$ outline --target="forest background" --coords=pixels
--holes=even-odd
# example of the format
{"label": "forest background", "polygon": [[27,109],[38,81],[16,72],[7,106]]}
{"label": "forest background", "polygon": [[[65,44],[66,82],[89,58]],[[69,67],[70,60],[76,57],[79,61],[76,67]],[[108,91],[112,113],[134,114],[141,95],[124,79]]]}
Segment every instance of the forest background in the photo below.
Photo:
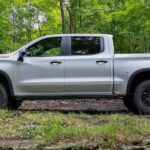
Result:
{"label": "forest background", "polygon": [[150,0],[0,0],[0,53],[4,53],[16,50],[17,49],[27,43],[43,35],[53,34],[68,33],[101,33],[112,34],[114,37],[115,45],[115,49],[116,53],[129,53],[150,52]]}

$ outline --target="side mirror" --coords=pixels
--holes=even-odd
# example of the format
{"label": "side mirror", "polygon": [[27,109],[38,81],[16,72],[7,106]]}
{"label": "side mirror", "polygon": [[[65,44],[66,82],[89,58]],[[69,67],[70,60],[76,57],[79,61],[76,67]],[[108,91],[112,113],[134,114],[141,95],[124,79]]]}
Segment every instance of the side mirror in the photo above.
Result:
{"label": "side mirror", "polygon": [[19,55],[18,61],[24,62],[22,61],[24,60],[23,57],[27,54],[24,52],[20,52]]}

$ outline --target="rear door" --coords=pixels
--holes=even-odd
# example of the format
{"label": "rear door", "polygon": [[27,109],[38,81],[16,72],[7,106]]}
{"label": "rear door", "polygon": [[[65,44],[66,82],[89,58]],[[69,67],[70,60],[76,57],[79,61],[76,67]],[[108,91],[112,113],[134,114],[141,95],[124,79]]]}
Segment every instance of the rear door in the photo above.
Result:
{"label": "rear door", "polygon": [[111,82],[112,71],[111,69],[112,59],[109,53],[106,53],[106,49],[104,45],[104,38],[102,37],[86,36],[69,36],[71,37],[67,37],[68,43],[67,48],[66,46],[68,52],[68,56],[65,56],[65,92],[69,93],[70,94],[80,95],[86,94],[84,95],[101,94],[107,94],[112,93],[112,80]]}

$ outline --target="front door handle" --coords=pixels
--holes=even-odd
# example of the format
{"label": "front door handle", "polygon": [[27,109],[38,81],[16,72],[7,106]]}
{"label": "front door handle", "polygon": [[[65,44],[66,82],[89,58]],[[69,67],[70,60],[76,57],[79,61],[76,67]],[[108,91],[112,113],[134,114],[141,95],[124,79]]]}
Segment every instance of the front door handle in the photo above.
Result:
{"label": "front door handle", "polygon": [[107,60],[99,60],[95,62],[98,64],[104,64],[108,62]]}
{"label": "front door handle", "polygon": [[49,63],[53,65],[54,64],[61,64],[63,62],[59,61],[53,61]]}

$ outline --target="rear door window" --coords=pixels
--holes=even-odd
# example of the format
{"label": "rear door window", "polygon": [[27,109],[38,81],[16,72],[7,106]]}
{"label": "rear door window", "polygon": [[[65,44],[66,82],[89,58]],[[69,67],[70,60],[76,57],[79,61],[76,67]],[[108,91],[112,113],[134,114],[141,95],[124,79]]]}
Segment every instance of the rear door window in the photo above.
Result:
{"label": "rear door window", "polygon": [[101,38],[99,37],[92,37],[88,36],[90,37],[71,37],[71,55],[91,55],[100,53],[104,50],[103,49],[101,46]]}

